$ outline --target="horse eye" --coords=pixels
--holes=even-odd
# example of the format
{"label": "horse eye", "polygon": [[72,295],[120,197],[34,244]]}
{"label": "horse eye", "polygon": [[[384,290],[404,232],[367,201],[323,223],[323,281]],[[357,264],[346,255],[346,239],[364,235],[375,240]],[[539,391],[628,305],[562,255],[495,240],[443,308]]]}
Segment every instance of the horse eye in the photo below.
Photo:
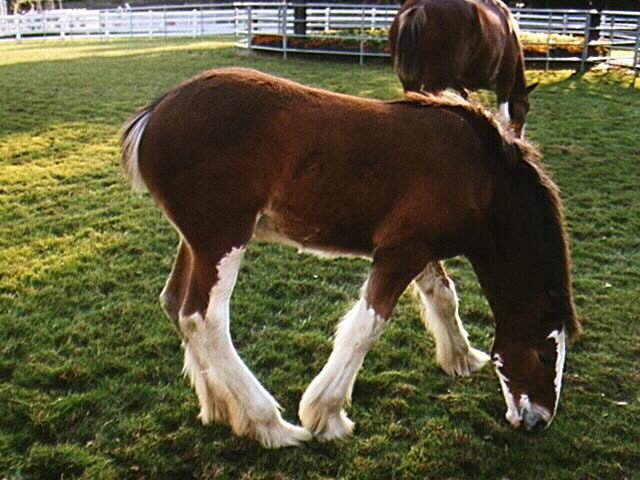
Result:
{"label": "horse eye", "polygon": [[539,361],[545,366],[549,366],[551,363],[551,357],[546,354],[541,352],[537,352],[537,356]]}

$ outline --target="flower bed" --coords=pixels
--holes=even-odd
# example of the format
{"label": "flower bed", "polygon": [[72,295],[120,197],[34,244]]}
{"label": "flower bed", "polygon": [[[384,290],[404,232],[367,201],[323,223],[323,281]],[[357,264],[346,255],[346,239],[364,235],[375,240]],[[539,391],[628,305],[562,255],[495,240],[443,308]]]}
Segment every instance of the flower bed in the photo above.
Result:
{"label": "flower bed", "polygon": [[[387,35],[387,29],[365,30],[362,36],[360,30],[345,29],[339,31],[333,30],[306,37],[299,37],[291,36],[287,37],[287,48],[312,51],[330,51],[359,53],[360,51],[377,54],[389,54]],[[253,35],[252,46],[283,49],[283,35],[265,34]]]}
{"label": "flower bed", "polygon": [[[389,54],[387,29],[365,30],[362,35],[360,30],[346,30],[322,32],[321,34],[304,37],[287,36],[287,48],[296,50],[342,52],[350,52],[357,53],[361,51],[361,41],[363,53]],[[522,32],[521,37],[526,58],[556,58],[581,57],[583,50],[583,37],[579,36]],[[258,34],[253,36],[252,45],[258,47],[283,48],[283,36],[274,34]],[[589,48],[589,56],[607,56],[608,48],[602,45]]]}
{"label": "flower bed", "polygon": [[[581,57],[584,49],[584,36],[579,36],[541,33],[521,32],[520,36],[524,52],[526,57],[554,58]],[[605,56],[609,54],[609,49],[601,45],[589,47],[589,56]]]}

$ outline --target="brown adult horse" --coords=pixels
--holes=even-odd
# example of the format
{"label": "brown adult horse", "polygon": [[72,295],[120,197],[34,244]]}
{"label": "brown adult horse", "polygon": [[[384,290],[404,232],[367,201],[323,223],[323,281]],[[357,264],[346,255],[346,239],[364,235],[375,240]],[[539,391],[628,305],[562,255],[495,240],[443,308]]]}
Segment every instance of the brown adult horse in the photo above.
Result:
{"label": "brown adult horse", "polygon": [[[565,339],[578,331],[572,300],[567,242],[557,189],[538,164],[534,150],[523,142],[509,138],[487,114],[461,100],[414,95],[401,102],[383,102],[330,93],[246,69],[222,69],[205,72],[180,85],[134,115],[123,127],[123,169],[135,188],[146,188],[181,236],[176,260],[161,297],[162,305],[180,330],[185,350],[185,369],[199,397],[202,422],[227,422],[237,434],[252,437],[269,447],[293,445],[314,436],[326,440],[350,435],[353,425],[344,411],[365,355],[382,333],[401,293],[413,280],[424,303],[428,324],[435,335],[438,361],[446,367],[480,368],[485,356],[471,348],[457,316],[455,292],[448,279],[434,268],[434,261],[463,253],[471,260],[494,313],[496,324],[493,357],[508,407],[507,418],[515,426],[547,425],[556,413],[565,354]],[[245,248],[253,236],[331,255],[354,255],[372,258],[372,266],[358,302],[339,323],[329,361],[303,394],[299,410],[302,428],[283,421],[275,399],[262,387],[234,350],[229,329],[229,302]]]}
{"label": "brown adult horse", "polygon": [[465,89],[487,89],[495,91],[500,114],[517,135],[521,138],[529,106],[528,94],[537,84],[527,87],[524,72],[524,59],[516,24],[507,6],[499,0],[405,0],[393,21],[389,36],[390,47],[394,68],[406,91],[420,91],[437,92],[446,88],[456,89],[466,96]]}

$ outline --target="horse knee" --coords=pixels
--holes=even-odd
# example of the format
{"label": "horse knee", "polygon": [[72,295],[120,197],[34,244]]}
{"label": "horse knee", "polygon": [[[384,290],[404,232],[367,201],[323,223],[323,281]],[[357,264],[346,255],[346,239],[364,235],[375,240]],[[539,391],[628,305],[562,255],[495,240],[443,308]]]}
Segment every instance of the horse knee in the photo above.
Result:
{"label": "horse knee", "polygon": [[431,299],[436,309],[443,315],[449,317],[455,315],[458,307],[458,300],[454,284],[450,281],[446,284],[440,281],[436,281],[435,286],[433,290],[433,294]]}
{"label": "horse knee", "polygon": [[159,296],[159,300],[160,304],[167,316],[177,324],[179,315],[180,303],[176,297],[166,289],[164,289]]}
{"label": "horse knee", "polygon": [[199,313],[197,312],[189,315],[180,314],[177,323],[178,328],[183,337],[187,340],[192,334],[192,333],[198,329],[198,326],[204,322],[204,317]]}

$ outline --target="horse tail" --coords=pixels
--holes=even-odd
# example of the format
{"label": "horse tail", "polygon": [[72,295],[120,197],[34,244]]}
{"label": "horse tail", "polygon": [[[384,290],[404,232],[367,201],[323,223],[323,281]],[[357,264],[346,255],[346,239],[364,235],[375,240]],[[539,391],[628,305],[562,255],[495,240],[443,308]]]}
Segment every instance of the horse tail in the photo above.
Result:
{"label": "horse tail", "polygon": [[426,31],[427,21],[427,16],[424,7],[420,6],[414,6],[404,11],[399,17],[399,22],[398,35],[395,47],[394,69],[404,86],[410,85],[415,86],[419,89],[421,85],[424,71],[424,36]]}
{"label": "horse tail", "polygon": [[130,183],[134,191],[141,192],[146,191],[146,186],[140,172],[138,163],[139,159],[139,151],[140,143],[153,111],[155,104],[151,104],[137,112],[126,121],[121,128],[120,132],[121,158],[121,168],[125,177]]}

